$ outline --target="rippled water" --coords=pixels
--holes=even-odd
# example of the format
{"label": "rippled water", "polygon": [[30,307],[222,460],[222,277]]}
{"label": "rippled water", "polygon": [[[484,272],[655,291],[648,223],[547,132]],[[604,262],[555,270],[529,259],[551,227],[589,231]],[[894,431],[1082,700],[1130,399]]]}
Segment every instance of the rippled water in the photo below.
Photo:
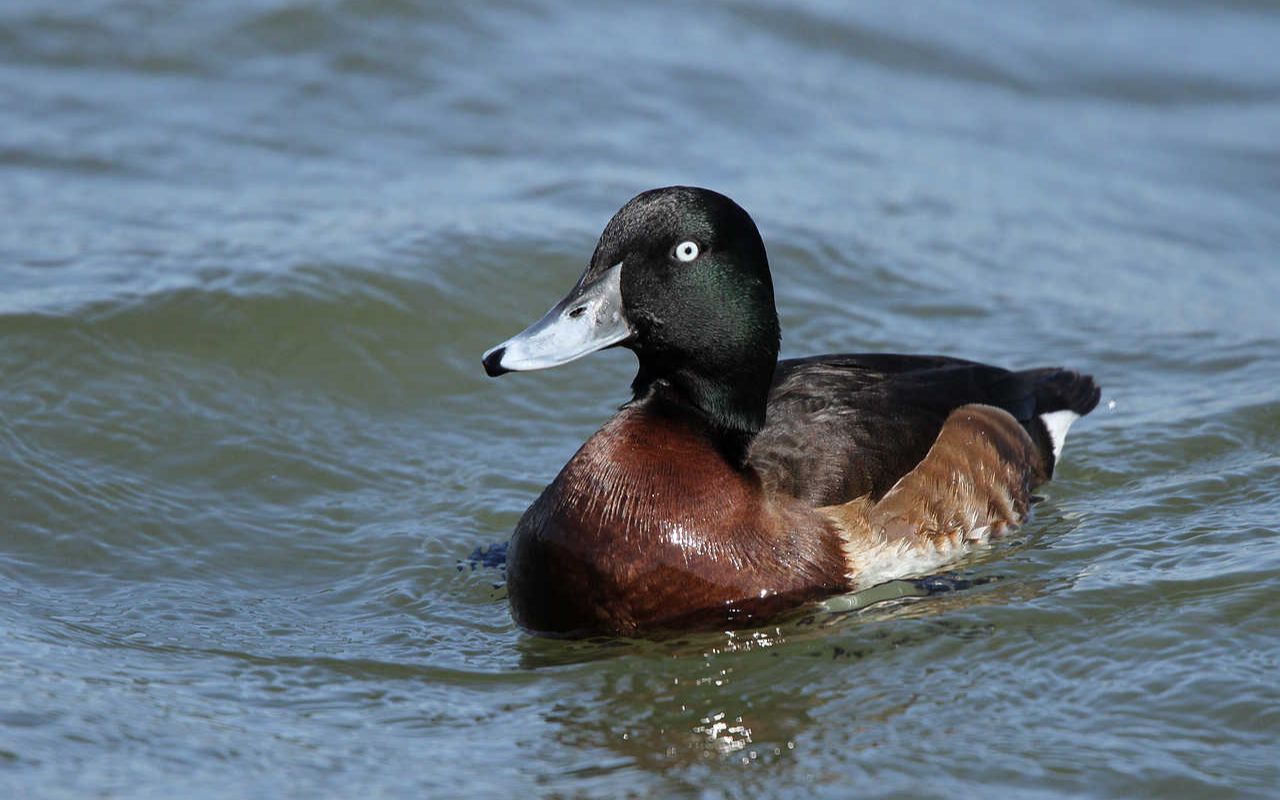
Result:
{"label": "rippled water", "polygon": [[[416,4],[407,0],[244,0],[216,3],[8,0],[0,8],[0,787],[5,797],[480,796],[1269,796],[1280,783],[1280,393],[1276,360],[1280,339],[1280,12],[1273,4],[1144,2],[934,4],[852,9],[834,2]],[[839,610],[808,609],[774,627],[665,642],[547,642],[523,636],[508,619],[499,570],[466,562],[471,550],[504,540],[523,508],[626,393],[632,357],[616,351],[549,373],[485,380],[478,354],[537,316],[577,278],[607,217],[637,190],[677,182],[707,185],[731,195],[754,214],[771,249],[788,356],[843,349],[943,352],[1019,367],[1063,362],[1098,375],[1104,405],[1074,429],[1057,479],[1021,534],[971,558],[931,597],[900,583]]]}

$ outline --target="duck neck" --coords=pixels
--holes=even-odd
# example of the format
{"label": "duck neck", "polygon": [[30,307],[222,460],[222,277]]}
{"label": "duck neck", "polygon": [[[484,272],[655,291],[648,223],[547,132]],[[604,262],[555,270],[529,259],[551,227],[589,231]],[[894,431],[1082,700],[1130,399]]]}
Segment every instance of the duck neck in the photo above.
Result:
{"label": "duck neck", "polygon": [[734,374],[717,379],[692,370],[677,369],[659,373],[648,371],[643,363],[632,385],[635,401],[647,401],[673,412],[684,411],[698,422],[722,456],[737,470],[743,467],[751,441],[764,425],[768,395],[775,364],[771,360],[767,367],[761,366],[754,370],[736,370]]}

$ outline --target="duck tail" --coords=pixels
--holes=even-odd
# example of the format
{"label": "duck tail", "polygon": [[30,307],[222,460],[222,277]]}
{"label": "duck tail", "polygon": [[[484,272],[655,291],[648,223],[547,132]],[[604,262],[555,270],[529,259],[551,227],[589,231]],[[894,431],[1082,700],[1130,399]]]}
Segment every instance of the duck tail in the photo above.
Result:
{"label": "duck tail", "polygon": [[1054,367],[1026,371],[1020,374],[1030,379],[1033,385],[1034,410],[1032,419],[1025,426],[1040,450],[1046,469],[1046,478],[1051,477],[1064,445],[1068,429],[1074,421],[1091,412],[1099,403],[1101,391],[1092,376],[1063,368]]}

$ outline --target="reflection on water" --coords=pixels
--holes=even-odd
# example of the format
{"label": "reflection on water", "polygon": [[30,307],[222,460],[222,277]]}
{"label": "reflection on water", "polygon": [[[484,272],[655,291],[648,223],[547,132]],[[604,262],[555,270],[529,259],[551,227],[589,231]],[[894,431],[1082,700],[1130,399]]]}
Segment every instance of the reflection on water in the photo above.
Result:
{"label": "reflection on water", "polygon": [[[959,611],[1028,603],[1051,589],[1044,581],[983,581],[980,586],[931,592],[905,580],[876,596],[863,591],[864,604],[849,610],[852,597],[841,598],[840,610],[800,609],[791,621],[761,629],[693,634],[661,642],[608,639],[591,641],[521,640],[523,669],[568,671],[567,680],[589,666],[593,675],[572,698],[561,696],[545,714],[557,741],[576,751],[612,754],[601,762],[610,772],[641,766],[658,771],[701,763],[772,764],[774,769],[793,769],[798,743],[811,742],[816,732],[827,731],[853,750],[880,747],[885,729],[911,710],[927,689],[901,673],[875,666],[888,655],[947,643],[960,649],[980,647],[997,634],[993,625],[953,619]],[[840,711],[854,685],[844,685],[844,679],[857,681],[858,709]],[[844,666],[863,662],[868,666],[851,676]]]}

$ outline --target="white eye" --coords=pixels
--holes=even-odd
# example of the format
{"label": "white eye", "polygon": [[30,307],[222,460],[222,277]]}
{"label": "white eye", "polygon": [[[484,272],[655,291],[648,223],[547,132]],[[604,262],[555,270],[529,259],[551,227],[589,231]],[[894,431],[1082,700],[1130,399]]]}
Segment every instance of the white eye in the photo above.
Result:
{"label": "white eye", "polygon": [[676,246],[674,251],[677,259],[682,262],[689,262],[695,259],[699,254],[699,247],[695,242],[686,240]]}

